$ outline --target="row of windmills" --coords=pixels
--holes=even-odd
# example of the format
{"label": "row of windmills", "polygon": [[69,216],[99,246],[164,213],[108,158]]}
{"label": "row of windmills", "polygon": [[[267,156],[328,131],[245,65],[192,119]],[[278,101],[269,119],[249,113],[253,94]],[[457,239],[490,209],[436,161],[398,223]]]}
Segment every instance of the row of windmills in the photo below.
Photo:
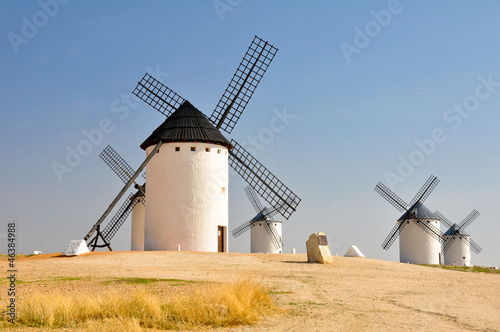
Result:
{"label": "row of windmills", "polygon": [[[222,132],[231,133],[276,53],[278,49],[256,35],[231,80],[210,117],[206,116],[189,102],[148,74],[144,75],[132,93],[167,117],[140,146],[146,153],[146,158],[137,170],[129,166],[114,149],[109,146],[104,149],[100,156],[125,184],[122,189],[85,237],[91,249],[106,247],[111,250],[110,241],[132,213],[131,250],[168,250],[228,252],[228,169],[230,165],[248,184],[245,191],[257,215],[231,232],[235,238],[250,230],[251,240],[251,252],[281,253],[283,245],[282,236],[282,223],[274,218],[278,214],[288,219],[296,209],[301,199],[240,145],[236,141],[227,139]],[[464,230],[480,214],[474,210],[461,224],[453,224],[437,211],[433,213],[423,204],[439,181],[432,175],[408,205],[381,182],[374,189],[403,213],[382,245],[387,251],[399,236],[400,242],[400,261],[421,264],[444,264],[470,265],[470,249],[478,253],[481,249]],[[105,227],[100,227],[133,183],[136,190],[128,196]],[[445,233],[440,231],[441,221],[449,227]],[[141,174],[148,181],[141,184],[137,182]],[[269,204],[265,208],[260,201],[259,196]]]}
{"label": "row of windmills", "polygon": [[[132,93],[168,118],[139,146],[146,152],[146,158],[138,169],[134,170],[109,146],[99,155],[126,184],[85,237],[92,249],[106,247],[111,250],[110,241],[132,212],[132,250],[168,250],[228,252],[228,166],[232,167],[249,185],[247,192],[258,213],[257,217],[232,232],[236,236],[252,228],[252,252],[281,252],[281,222],[269,220],[277,213],[288,219],[296,209],[301,199],[240,145],[233,140],[229,141],[221,132],[231,133],[260,81],[277,52],[276,48],[256,35],[212,114],[208,117],[183,98],[148,74],[143,77]],[[101,225],[132,184],[138,189],[126,199],[108,224],[101,231]],[[147,183],[141,184],[135,182],[145,168]],[[262,207],[257,195],[261,197],[270,205],[269,209]]]}
{"label": "row of windmills", "polygon": [[[410,203],[408,204],[382,183],[378,183],[374,190],[404,214],[397,221],[393,228],[382,244],[387,251],[399,236],[400,259],[401,263],[460,265],[471,266],[471,250],[478,254],[482,249],[470,237],[464,230],[479,216],[478,210],[473,210],[460,224],[452,223],[438,211],[432,212],[423,204],[439,182],[436,177],[430,176],[429,178]],[[442,221],[449,228],[444,233],[440,230]]]}

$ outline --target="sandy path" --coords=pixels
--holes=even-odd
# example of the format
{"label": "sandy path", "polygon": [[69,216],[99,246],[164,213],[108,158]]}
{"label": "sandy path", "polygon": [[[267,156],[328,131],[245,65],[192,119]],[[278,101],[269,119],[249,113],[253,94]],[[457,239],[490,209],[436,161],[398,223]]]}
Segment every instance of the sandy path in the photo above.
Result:
{"label": "sandy path", "polygon": [[[266,317],[257,325],[231,329],[235,331],[402,331],[430,330],[435,331],[500,331],[500,274],[469,273],[362,258],[335,257],[332,265],[308,264],[304,254],[285,254],[281,255],[173,252],[98,252],[70,258],[44,255],[18,260],[19,279],[26,281],[57,277],[91,277],[91,279],[129,277],[176,279],[204,281],[230,281],[242,277],[254,278],[274,290],[273,298],[278,305],[289,310],[286,315]],[[5,276],[6,265],[2,263],[2,272]],[[107,287],[101,284],[91,287]],[[34,282],[29,288],[36,287]],[[27,287],[20,284],[18,288]]]}

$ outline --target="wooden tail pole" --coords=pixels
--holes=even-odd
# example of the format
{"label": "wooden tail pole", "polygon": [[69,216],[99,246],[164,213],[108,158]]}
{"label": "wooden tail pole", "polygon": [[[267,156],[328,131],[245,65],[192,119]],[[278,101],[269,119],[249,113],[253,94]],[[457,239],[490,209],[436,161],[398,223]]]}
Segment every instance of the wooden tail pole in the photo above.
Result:
{"label": "wooden tail pole", "polygon": [[85,237],[86,242],[93,234],[97,230],[99,226],[105,219],[115,206],[124,194],[135,180],[141,173],[148,163],[152,158],[159,150],[163,143],[164,142],[160,141],[144,161],[134,174],[128,181],[123,188],[109,206],[93,227]]}

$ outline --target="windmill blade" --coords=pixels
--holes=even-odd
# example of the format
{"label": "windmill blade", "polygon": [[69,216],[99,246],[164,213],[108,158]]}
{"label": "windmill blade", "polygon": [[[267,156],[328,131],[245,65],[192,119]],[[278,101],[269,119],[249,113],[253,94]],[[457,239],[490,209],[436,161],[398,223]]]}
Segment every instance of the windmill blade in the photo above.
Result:
{"label": "windmill blade", "polygon": [[451,246],[454,241],[456,240],[455,236],[450,236],[445,239],[443,243],[443,247],[442,250],[443,254],[446,254],[448,250]]}
{"label": "windmill blade", "polygon": [[138,202],[144,203],[144,196],[140,196],[140,190],[136,193],[131,193],[128,197],[124,202],[115,215],[105,228],[103,231],[103,236],[109,243],[111,240],[126,220],[128,216],[134,207]]}
{"label": "windmill blade", "polygon": [[138,83],[132,93],[161,113],[167,117],[179,107],[184,102],[183,98],[154,78],[146,73],[142,79]]}
{"label": "windmill blade", "polygon": [[287,220],[296,209],[301,200],[287,187],[266,168],[235,141],[231,139],[231,144],[235,147],[229,153],[229,165],[267,202],[273,207],[283,206],[280,212]]}
{"label": "windmill blade", "polygon": [[440,242],[440,244],[443,239],[443,234],[440,230],[440,229],[429,223],[425,220],[414,218],[417,220],[414,222],[430,235],[439,242]]}
{"label": "windmill blade", "polygon": [[381,245],[383,249],[388,250],[392,245],[400,234],[404,227],[405,227],[406,223],[405,221],[400,221],[402,222],[397,222],[389,234]]}
{"label": "windmill blade", "polygon": [[479,254],[482,250],[482,248],[474,241],[470,238],[467,240],[469,240],[471,249],[477,254]]}
{"label": "windmill blade", "polygon": [[434,189],[440,181],[434,176],[432,174],[417,193],[409,205],[411,207],[417,202],[423,203]]}
{"label": "windmill blade", "polygon": [[135,172],[129,164],[109,145],[99,154],[99,156],[124,183],[127,183]]}
{"label": "windmill blade", "polygon": [[458,225],[459,231],[464,230],[481,214],[475,209]]}
{"label": "windmill blade", "polygon": [[256,36],[255,37],[243,58],[234,75],[211,116],[210,121],[215,125],[217,129],[221,129],[230,134],[254,92],[262,77],[276,54],[277,50],[274,46]]}
{"label": "windmill blade", "polygon": [[272,223],[265,221],[264,222],[264,227],[268,234],[276,250],[277,250],[283,247],[281,235],[280,237],[279,234],[276,229],[276,227]]}
{"label": "windmill blade", "polygon": [[[269,218],[271,218],[277,214],[282,214],[282,210],[287,207],[287,204],[285,204],[284,202],[278,206],[273,208],[269,210],[265,208],[265,212],[264,210],[263,213],[264,217]],[[290,204],[293,203],[290,199],[287,203]]]}
{"label": "windmill blade", "polygon": [[433,213],[435,214],[439,217],[441,221],[445,222],[445,223],[449,228],[453,227],[453,223],[437,210]]}
{"label": "windmill blade", "polygon": [[149,162],[159,150],[163,143],[164,142],[160,141],[151,152],[135,172],[115,198],[106,210],[93,227],[85,237],[85,241],[87,241],[97,229],[105,219],[130,186],[141,173],[146,166]]}
{"label": "windmill blade", "polygon": [[238,237],[239,236],[250,229],[255,226],[254,217],[254,219],[248,221],[241,225],[236,228],[231,232],[234,238]]}
{"label": "windmill blade", "polygon": [[378,193],[392,205],[397,208],[400,212],[406,212],[407,210],[408,204],[405,203],[400,197],[390,190],[390,189],[380,182],[379,182],[375,188],[375,191]]}
{"label": "windmill blade", "polygon": [[248,186],[244,188],[246,194],[257,213],[258,213],[262,212],[264,208],[261,203],[255,191],[252,187]]}

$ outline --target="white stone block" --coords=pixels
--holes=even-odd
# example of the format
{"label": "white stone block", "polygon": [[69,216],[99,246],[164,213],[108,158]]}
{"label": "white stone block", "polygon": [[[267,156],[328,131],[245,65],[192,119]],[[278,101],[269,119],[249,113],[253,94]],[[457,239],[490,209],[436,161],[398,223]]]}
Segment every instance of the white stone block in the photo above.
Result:
{"label": "white stone block", "polygon": [[357,246],[353,245],[347,250],[347,251],[344,256],[345,257],[365,257],[362,253]]}
{"label": "white stone block", "polygon": [[89,250],[86,244],[85,240],[81,239],[82,240],[74,240],[70,241],[64,253],[65,256],[75,256],[89,252]]}

